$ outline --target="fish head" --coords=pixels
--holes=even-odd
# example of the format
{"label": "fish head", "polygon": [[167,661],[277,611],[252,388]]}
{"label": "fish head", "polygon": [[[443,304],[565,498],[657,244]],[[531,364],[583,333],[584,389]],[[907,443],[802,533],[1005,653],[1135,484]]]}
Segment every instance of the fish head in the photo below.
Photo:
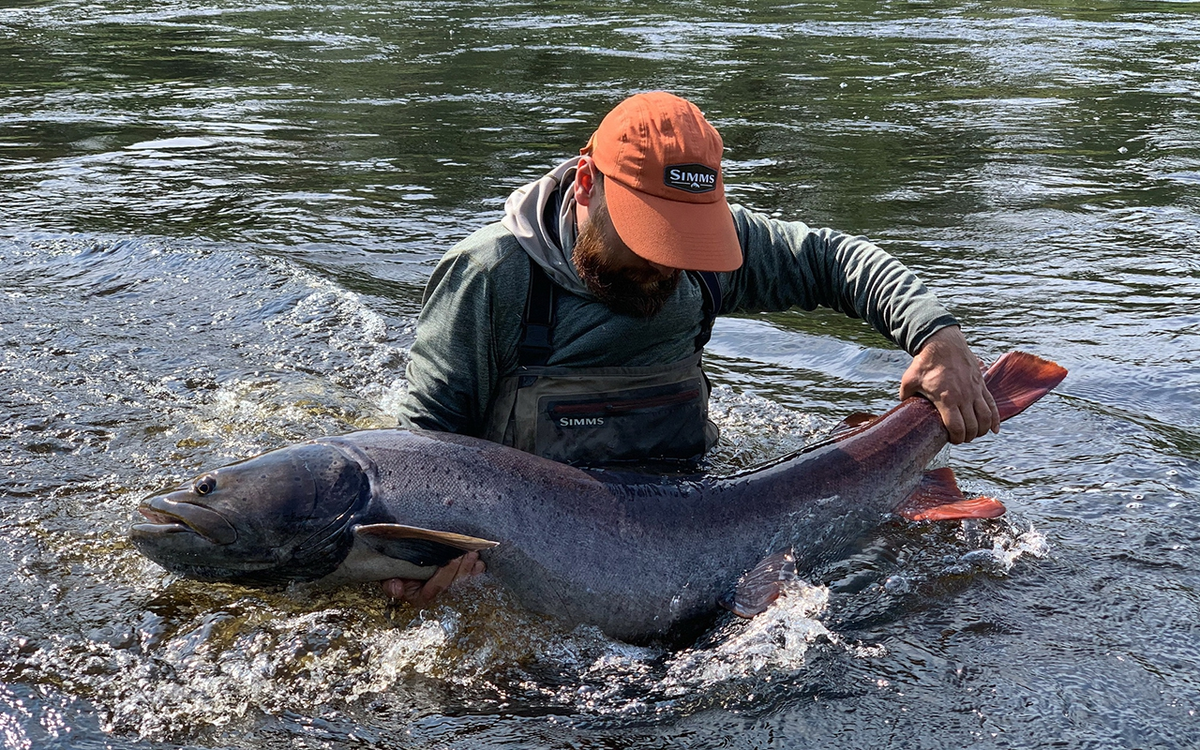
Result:
{"label": "fish head", "polygon": [[149,498],[138,508],[146,521],[132,525],[128,536],[140,552],[168,570],[190,578],[256,585],[272,585],[320,578],[337,567],[353,544],[350,526],[370,500],[370,480],[359,464],[332,445],[307,443],[276,450],[199,475],[172,491]]}

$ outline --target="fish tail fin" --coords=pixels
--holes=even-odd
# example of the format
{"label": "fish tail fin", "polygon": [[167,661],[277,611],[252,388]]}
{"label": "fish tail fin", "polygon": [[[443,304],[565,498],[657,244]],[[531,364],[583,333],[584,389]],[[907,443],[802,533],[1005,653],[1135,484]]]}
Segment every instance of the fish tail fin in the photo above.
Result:
{"label": "fish tail fin", "polygon": [[941,468],[927,472],[909,497],[897,508],[896,513],[907,520],[921,521],[961,520],[973,518],[996,518],[1006,511],[1005,506],[997,500],[988,497],[966,498],[958,487],[952,469]]}
{"label": "fish tail fin", "polygon": [[984,380],[996,403],[1002,422],[1020,413],[1055,387],[1066,377],[1068,371],[1057,364],[1024,352],[1010,351],[998,359],[984,375]]}

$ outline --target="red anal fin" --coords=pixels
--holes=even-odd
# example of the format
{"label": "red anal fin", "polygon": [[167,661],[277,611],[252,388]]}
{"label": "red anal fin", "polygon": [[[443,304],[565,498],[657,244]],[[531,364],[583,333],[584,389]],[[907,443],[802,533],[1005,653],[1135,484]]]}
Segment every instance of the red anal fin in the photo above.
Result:
{"label": "red anal fin", "polygon": [[1017,415],[1058,385],[1068,374],[1067,370],[1054,363],[1024,352],[1010,351],[996,361],[984,376],[984,380],[996,403],[1002,421]]}
{"label": "red anal fin", "polygon": [[783,583],[797,580],[794,555],[789,551],[770,555],[750,571],[742,575],[733,591],[717,600],[721,606],[740,617],[749,619],[763,612],[783,593]]}
{"label": "red anal fin", "polygon": [[929,521],[960,520],[974,518],[996,518],[1006,511],[1005,506],[997,500],[988,497],[966,498],[958,487],[952,469],[940,468],[926,473],[914,491],[894,512],[910,521]]}

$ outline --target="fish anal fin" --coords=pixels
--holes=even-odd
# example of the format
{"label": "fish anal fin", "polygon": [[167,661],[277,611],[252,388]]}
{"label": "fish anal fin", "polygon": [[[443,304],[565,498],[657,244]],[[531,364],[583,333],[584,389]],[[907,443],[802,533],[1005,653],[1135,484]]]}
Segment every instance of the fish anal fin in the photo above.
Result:
{"label": "fish anal fin", "polygon": [[440,566],[470,551],[487,549],[497,546],[497,542],[450,532],[446,532],[395,524],[372,524],[355,526],[354,531],[355,538],[383,555],[422,566],[434,565]]}
{"label": "fish anal fin", "polygon": [[739,617],[749,619],[763,612],[782,595],[785,583],[798,580],[793,553],[789,550],[771,555],[764,559],[754,568],[741,576],[733,591],[720,598],[717,603]]}
{"label": "fish anal fin", "polygon": [[934,521],[994,518],[1005,513],[1005,506],[997,500],[988,497],[966,498],[958,487],[952,469],[940,468],[926,473],[912,493],[896,510],[897,514],[910,521]]}
{"label": "fish anal fin", "polygon": [[1066,377],[1068,371],[1057,364],[1024,352],[1012,351],[1005,354],[992,365],[984,375],[984,380],[996,403],[1002,422],[1020,413],[1055,387]]}

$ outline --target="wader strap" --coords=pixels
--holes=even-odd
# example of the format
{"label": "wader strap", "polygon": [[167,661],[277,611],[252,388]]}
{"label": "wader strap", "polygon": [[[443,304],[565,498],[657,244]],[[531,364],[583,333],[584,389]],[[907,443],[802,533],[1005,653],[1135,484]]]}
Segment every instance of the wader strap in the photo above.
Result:
{"label": "wader strap", "polygon": [[700,281],[703,294],[703,310],[704,318],[702,322],[700,331],[694,341],[696,352],[700,352],[710,339],[715,319],[720,312],[722,298],[719,280],[715,272],[703,271],[690,273]]}
{"label": "wader strap", "polygon": [[551,331],[554,320],[554,284],[536,262],[530,258],[530,281],[525,308],[522,319],[522,334],[518,349],[518,365],[522,367],[545,366],[553,350],[551,343]]}

